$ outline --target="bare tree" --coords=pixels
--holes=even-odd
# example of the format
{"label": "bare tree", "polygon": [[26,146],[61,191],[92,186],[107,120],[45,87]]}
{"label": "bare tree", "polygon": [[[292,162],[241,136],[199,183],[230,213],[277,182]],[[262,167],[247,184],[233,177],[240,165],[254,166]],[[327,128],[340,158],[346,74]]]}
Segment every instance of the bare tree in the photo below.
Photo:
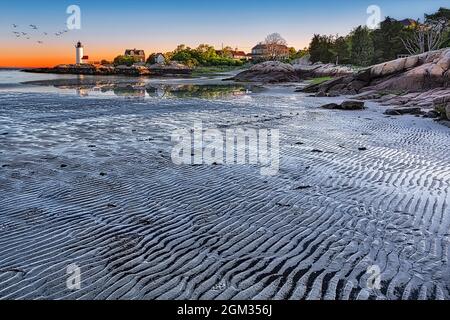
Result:
{"label": "bare tree", "polygon": [[407,51],[412,55],[420,54],[425,52],[430,51],[436,50],[441,48],[444,42],[444,33],[448,26],[448,22],[443,19],[439,20],[429,20],[424,24],[420,24],[419,21],[415,27],[405,36],[401,38],[401,42],[402,41]]}
{"label": "bare tree", "polygon": [[271,60],[279,60],[285,57],[288,53],[287,45],[287,41],[279,34],[278,33],[275,33],[268,35],[265,40],[264,44],[266,48],[266,54],[265,52],[266,59]]}

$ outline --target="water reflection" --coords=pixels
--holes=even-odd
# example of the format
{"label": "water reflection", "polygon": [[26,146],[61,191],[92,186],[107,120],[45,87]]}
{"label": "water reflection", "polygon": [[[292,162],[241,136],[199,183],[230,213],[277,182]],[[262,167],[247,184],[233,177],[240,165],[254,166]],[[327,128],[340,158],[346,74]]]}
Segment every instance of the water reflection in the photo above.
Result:
{"label": "water reflection", "polygon": [[23,84],[39,86],[50,86],[62,90],[74,90],[77,95],[81,97],[87,97],[93,95],[112,95],[128,99],[145,99],[146,97],[157,98],[190,98],[215,99],[246,95],[263,91],[263,87],[247,84],[173,84],[161,83],[157,84],[145,82],[137,79],[135,80],[130,79],[124,80],[117,79],[113,80],[100,80],[92,79],[78,78],[76,79],[64,79],[28,82]]}

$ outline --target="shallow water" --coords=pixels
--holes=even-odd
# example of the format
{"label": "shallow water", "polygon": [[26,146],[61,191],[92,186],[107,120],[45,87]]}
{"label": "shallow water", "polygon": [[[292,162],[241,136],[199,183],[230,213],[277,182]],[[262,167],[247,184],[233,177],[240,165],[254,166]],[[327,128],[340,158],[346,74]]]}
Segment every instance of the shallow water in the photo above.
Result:
{"label": "shallow water", "polygon": [[[311,98],[294,92],[294,87],[272,87],[254,91],[241,86],[208,80],[146,80],[144,99],[124,99],[112,90],[108,100],[96,95],[78,96],[75,88],[60,88],[61,83],[22,83],[47,80],[33,77],[16,80],[15,87],[0,87],[0,298],[147,299],[449,299],[450,154],[450,130],[430,120],[408,116],[387,118],[382,113],[383,108],[370,102],[368,110],[352,112],[322,110],[318,106],[337,99]],[[205,128],[280,129],[280,172],[273,177],[261,176],[259,167],[254,165],[176,166],[171,159],[171,134],[178,128],[191,128],[200,121]],[[74,263],[81,268],[81,290],[72,291],[67,288],[67,266]],[[366,271],[374,265],[380,269],[380,289],[370,287],[371,274]],[[169,87],[164,95],[150,96],[146,88]],[[112,87],[121,87],[127,80],[116,80]]]}
{"label": "shallow water", "polygon": [[18,70],[0,70],[0,92],[47,93],[54,93],[68,95],[75,95],[79,97],[113,98],[117,97],[140,100],[148,98],[198,98],[211,99],[250,94],[264,90],[261,86],[246,84],[239,84],[223,81],[226,76],[211,78],[207,77],[199,78],[151,78],[147,77],[137,78],[133,77],[111,76],[60,75],[25,73]]}

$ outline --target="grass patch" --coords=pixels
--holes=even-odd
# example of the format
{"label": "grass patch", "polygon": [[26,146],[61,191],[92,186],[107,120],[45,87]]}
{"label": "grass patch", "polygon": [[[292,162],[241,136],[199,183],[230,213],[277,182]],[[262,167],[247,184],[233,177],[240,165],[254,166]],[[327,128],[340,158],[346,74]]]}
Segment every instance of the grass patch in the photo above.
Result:
{"label": "grass patch", "polygon": [[333,79],[332,77],[318,77],[320,78],[315,78],[311,80],[311,85],[318,85]]}

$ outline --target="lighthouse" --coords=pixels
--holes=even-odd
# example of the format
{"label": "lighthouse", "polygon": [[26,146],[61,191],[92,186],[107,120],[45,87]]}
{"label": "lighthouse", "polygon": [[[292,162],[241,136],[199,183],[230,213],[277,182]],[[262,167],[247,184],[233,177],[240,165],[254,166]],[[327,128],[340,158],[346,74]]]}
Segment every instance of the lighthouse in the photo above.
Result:
{"label": "lighthouse", "polygon": [[76,46],[76,64],[82,64],[83,62],[84,52],[84,48],[81,42],[78,42]]}

